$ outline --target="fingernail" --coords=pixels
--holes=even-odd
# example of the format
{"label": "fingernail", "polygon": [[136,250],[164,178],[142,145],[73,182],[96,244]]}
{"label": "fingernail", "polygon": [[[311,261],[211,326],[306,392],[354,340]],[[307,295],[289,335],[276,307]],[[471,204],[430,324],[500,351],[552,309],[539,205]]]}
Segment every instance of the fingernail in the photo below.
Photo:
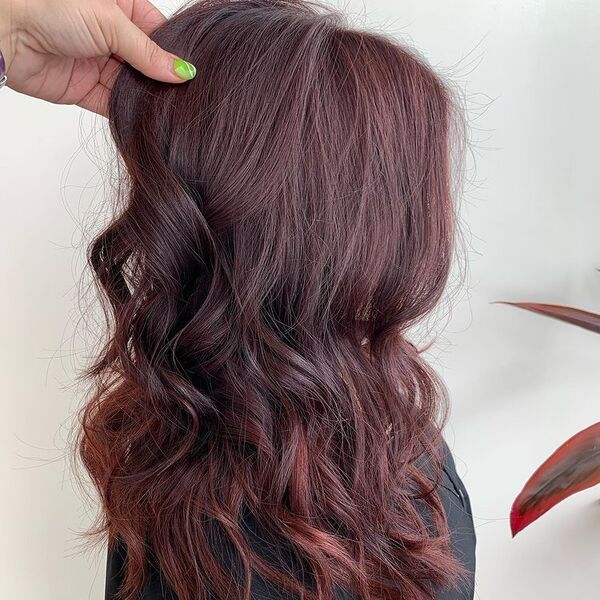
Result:
{"label": "fingernail", "polygon": [[190,63],[182,59],[178,58],[174,61],[173,69],[177,76],[182,79],[187,81],[193,79],[196,75],[196,68]]}

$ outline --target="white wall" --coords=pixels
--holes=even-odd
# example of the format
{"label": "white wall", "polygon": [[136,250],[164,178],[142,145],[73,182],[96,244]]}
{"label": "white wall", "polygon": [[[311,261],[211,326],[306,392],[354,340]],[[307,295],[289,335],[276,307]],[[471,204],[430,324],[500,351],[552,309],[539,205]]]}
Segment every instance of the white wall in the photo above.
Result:
{"label": "white wall", "polygon": [[[560,443],[580,429],[600,419],[598,339],[592,334],[490,302],[501,299],[559,302],[591,309],[600,307],[600,251],[598,190],[600,77],[600,3],[593,0],[366,0],[348,3],[353,12],[366,13],[366,21],[408,37],[435,65],[450,68],[469,97],[477,168],[463,204],[463,217],[471,232],[469,291],[454,308],[453,319],[432,357],[449,385],[454,405],[448,439],[457,456],[460,472],[471,492],[479,540],[478,597],[487,600],[596,598],[600,576],[600,491],[590,490],[562,504],[512,541],[507,517],[512,500],[533,469]],[[77,600],[102,597],[104,566],[103,553],[80,554],[77,532],[87,525],[91,509],[78,496],[65,457],[67,427],[80,397],[73,384],[77,368],[84,360],[77,300],[82,261],[80,224],[94,218],[88,213],[101,189],[102,165],[85,154],[102,143],[93,137],[101,123],[74,108],[51,106],[4,90],[0,95],[1,248],[0,253],[0,374],[2,386],[0,429],[0,579],[5,597],[23,600]]]}

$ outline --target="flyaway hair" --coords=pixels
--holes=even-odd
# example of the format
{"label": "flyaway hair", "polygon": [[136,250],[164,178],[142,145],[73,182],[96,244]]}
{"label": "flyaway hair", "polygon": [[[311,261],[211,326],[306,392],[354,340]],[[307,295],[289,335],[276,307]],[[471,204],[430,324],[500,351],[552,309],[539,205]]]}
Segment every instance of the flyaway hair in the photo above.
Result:
{"label": "flyaway hair", "polygon": [[[453,99],[442,79],[416,54],[385,35],[352,29],[333,9],[300,0],[215,0],[196,3],[177,13],[152,36],[162,47],[197,64],[198,74],[191,82],[177,86],[151,81],[125,65],[118,77],[110,101],[110,126],[123,167],[119,210],[90,246],[89,259],[107,309],[109,336],[88,374],[95,389],[84,409],[78,449],[101,497],[101,521],[95,531],[125,545],[128,557],[120,597],[134,600],[142,588],[150,564],[155,564],[180,600],[249,600],[257,576],[293,598],[330,600],[343,591],[363,600],[421,600],[435,597],[435,588],[455,582],[461,566],[452,554],[446,517],[437,489],[442,461],[441,430],[446,408],[445,388],[408,339],[408,330],[431,312],[444,292],[453,255],[455,228],[451,170]],[[252,532],[258,532],[269,553],[257,553]]]}

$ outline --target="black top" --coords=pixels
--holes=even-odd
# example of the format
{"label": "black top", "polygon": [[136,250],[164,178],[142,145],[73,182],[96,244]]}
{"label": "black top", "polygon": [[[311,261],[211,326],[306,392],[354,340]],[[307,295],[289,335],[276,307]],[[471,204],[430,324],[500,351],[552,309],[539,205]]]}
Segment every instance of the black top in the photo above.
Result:
{"label": "black top", "polygon": [[[446,512],[455,555],[464,565],[469,573],[468,578],[462,580],[459,589],[440,590],[437,595],[437,600],[473,600],[474,596],[475,553],[476,539],[470,501],[464,485],[457,473],[454,460],[448,447],[445,443],[445,454],[444,477],[439,490],[440,496]],[[106,590],[105,600],[114,600],[123,574],[126,550],[122,543],[107,555]],[[150,568],[147,584],[137,600],[178,600],[156,569]],[[257,576],[252,580],[252,599],[257,600],[281,600],[282,596],[276,592],[270,584]]]}

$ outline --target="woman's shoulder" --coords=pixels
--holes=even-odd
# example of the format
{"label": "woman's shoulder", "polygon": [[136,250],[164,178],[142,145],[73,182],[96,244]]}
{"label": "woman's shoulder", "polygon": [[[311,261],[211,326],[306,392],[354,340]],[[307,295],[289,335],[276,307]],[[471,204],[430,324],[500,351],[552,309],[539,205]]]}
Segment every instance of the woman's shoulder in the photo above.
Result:
{"label": "woman's shoulder", "polygon": [[[462,581],[459,589],[451,590],[440,590],[437,595],[437,600],[472,600],[474,593],[475,554],[476,538],[470,500],[464,484],[457,471],[456,464],[453,454],[446,441],[442,439],[443,447],[443,472],[438,491],[446,513],[453,547],[456,556],[465,567],[468,574]],[[117,591],[124,574],[126,559],[126,548],[122,541],[118,540],[108,548],[107,563],[105,600],[114,600],[117,596]],[[145,587],[138,600],[178,600],[162,577],[158,569],[150,566]],[[274,597],[267,585],[257,580],[253,586],[253,596],[259,598],[270,598]]]}
{"label": "woman's shoulder", "polygon": [[454,456],[447,442],[443,440],[444,457],[443,474],[439,492],[447,517],[453,548],[456,556],[465,567],[468,575],[461,581],[460,589],[443,591],[438,594],[438,600],[471,600],[474,596],[474,580],[476,561],[476,536],[470,498],[464,483],[458,473]]}
{"label": "woman's shoulder", "polygon": [[[117,539],[113,544],[109,545],[107,552],[106,575],[105,596],[105,600],[114,600],[119,597],[118,592],[120,586],[123,580],[126,566],[126,547],[122,540]],[[148,571],[145,585],[137,600],[178,600],[157,569],[150,565]]]}

